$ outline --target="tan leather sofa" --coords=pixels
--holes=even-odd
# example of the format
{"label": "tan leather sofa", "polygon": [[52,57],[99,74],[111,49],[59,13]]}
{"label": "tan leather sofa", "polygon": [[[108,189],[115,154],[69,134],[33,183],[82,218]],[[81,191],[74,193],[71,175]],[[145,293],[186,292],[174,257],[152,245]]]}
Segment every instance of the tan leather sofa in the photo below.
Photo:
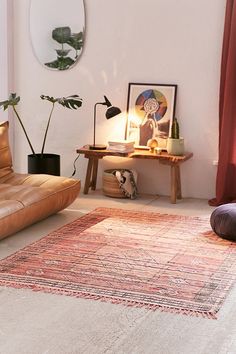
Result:
{"label": "tan leather sofa", "polygon": [[9,146],[8,131],[8,122],[0,123],[0,239],[1,239],[53,214],[56,213],[70,205],[78,195],[80,190],[80,181],[71,178],[48,175],[26,174],[15,173],[12,168],[12,160]]}

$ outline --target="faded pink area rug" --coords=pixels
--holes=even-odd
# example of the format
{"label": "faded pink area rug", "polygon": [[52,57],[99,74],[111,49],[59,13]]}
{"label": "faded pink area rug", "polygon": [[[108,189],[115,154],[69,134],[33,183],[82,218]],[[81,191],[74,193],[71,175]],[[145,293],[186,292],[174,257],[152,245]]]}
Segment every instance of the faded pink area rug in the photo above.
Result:
{"label": "faded pink area rug", "polygon": [[236,276],[236,245],[228,241],[220,239],[210,229],[209,220],[196,217],[181,216],[105,208],[98,208],[73,222],[51,233],[45,237],[10,256],[0,261],[0,285],[18,288],[29,288],[33,290],[112,302],[113,303],[192,315],[199,315],[209,318],[215,318],[228,292],[234,283]]}

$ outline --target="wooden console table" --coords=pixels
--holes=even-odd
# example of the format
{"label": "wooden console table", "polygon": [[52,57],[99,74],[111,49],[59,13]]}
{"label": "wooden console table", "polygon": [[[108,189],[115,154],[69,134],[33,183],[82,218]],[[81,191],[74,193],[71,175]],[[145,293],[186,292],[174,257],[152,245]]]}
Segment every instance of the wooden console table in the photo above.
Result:
{"label": "wooden console table", "polygon": [[76,150],[77,154],[84,154],[84,157],[88,159],[88,163],[87,168],[85,184],[83,193],[87,195],[90,187],[94,191],[96,188],[97,179],[98,161],[104,157],[109,156],[113,156],[144,159],[151,159],[158,160],[162,164],[170,166],[171,176],[171,180],[170,193],[171,203],[176,203],[177,198],[182,200],[181,187],[180,164],[189,159],[194,155],[191,153],[186,153],[182,156],[176,156],[170,155],[166,152],[163,152],[159,155],[158,155],[147,150],[135,149],[135,151],[131,153],[123,153],[111,151],[107,149],[103,150],[90,150],[88,145]]}

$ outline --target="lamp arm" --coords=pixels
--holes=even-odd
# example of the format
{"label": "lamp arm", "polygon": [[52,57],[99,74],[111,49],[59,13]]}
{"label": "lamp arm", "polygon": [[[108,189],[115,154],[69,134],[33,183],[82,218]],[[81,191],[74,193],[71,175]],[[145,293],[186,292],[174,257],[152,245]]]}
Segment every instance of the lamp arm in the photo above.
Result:
{"label": "lamp arm", "polygon": [[94,106],[94,120],[93,124],[94,122],[93,129],[93,145],[95,145],[95,133],[96,119],[96,110],[97,102]]}
{"label": "lamp arm", "polygon": [[[106,101],[102,102],[99,102],[95,103],[94,108],[94,119],[93,136],[93,146],[95,146],[95,142],[96,128],[96,111],[97,105],[106,105],[109,109],[113,107],[109,100],[108,100],[106,96],[104,96],[104,100]],[[109,116],[106,115],[107,119],[108,119],[114,116],[114,114]],[[119,113],[120,113],[120,109],[119,112],[116,112],[115,115]],[[114,108],[116,108],[115,106]]]}
{"label": "lamp arm", "polygon": [[95,146],[95,142],[96,128],[96,109],[97,105],[98,105],[103,103],[98,102],[96,104],[95,102],[94,109],[94,120],[93,135],[93,146]]}

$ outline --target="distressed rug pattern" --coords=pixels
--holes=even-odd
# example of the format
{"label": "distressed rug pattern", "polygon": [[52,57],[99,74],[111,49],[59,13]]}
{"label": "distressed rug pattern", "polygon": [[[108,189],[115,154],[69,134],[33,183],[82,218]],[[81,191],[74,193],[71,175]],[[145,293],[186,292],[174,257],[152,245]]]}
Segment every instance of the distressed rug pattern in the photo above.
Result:
{"label": "distressed rug pattern", "polygon": [[198,315],[209,318],[215,318],[230,289],[234,285],[236,276],[236,244],[221,239],[211,231],[208,219],[196,217],[173,215],[105,208],[97,209],[64,226],[12,255],[0,261],[0,285],[18,288],[29,288],[33,290],[99,300],[139,307],[192,315]]}

